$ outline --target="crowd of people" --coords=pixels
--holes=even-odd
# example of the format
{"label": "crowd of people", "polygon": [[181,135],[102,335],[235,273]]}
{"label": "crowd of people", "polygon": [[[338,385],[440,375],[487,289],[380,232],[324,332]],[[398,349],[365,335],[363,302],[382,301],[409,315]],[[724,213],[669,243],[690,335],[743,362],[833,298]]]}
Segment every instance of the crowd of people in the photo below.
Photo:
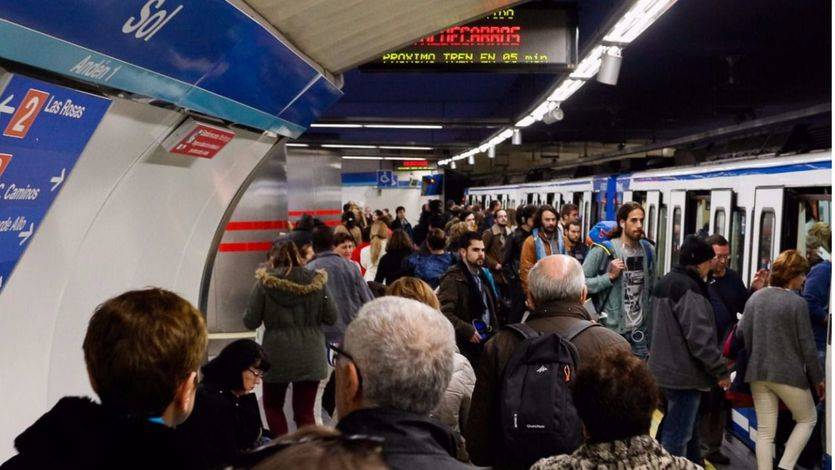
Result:
{"label": "crowd of people", "polygon": [[[617,211],[616,220],[598,224],[584,235],[577,205],[502,208],[495,200],[487,209],[432,200],[423,207],[413,227],[404,208],[373,210],[346,203],[339,226],[332,228],[306,215],[290,231],[278,238],[258,271],[242,323],[250,329],[264,328],[261,344],[245,338],[231,343],[205,365],[207,335],[203,315],[177,294],[158,288],[131,291],[102,303],[92,315],[83,346],[90,382],[100,401],[67,396],[15,440],[17,453],[3,468],[87,468],[124,467],[239,468],[454,469],[481,466],[542,469],[633,468],[694,469],[729,461],[720,451],[732,397],[749,397],[757,416],[756,456],[759,469],[794,468],[816,428],[824,394],[824,361],[831,274],[831,234],[827,224],[815,223],[807,235],[807,253],[787,250],[747,286],[729,266],[728,242],[721,235],[685,237],[671,272],[660,273],[653,241],[645,239],[643,205],[627,201]],[[795,425],[777,462],[774,447],[780,401],[790,410]],[[288,388],[292,389],[292,412],[297,431],[290,433],[284,407]],[[653,414],[664,414],[656,436],[650,435]],[[261,383],[265,424],[254,391]]]}

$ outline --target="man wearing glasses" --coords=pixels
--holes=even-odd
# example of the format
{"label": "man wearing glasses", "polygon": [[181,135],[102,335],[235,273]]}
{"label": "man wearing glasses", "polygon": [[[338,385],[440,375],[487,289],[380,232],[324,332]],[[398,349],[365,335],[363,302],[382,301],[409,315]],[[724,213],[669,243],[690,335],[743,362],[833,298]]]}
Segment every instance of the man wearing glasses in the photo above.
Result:
{"label": "man wearing glasses", "polygon": [[[720,348],[732,327],[738,322],[737,314],[742,312],[750,294],[763,286],[768,276],[768,270],[760,270],[752,282],[750,290],[746,289],[745,285],[739,274],[729,268],[730,252],[729,242],[721,235],[716,234],[707,238],[706,242],[712,246],[715,256],[711,263],[711,270],[708,276],[708,296],[713,308],[717,334],[717,341]],[[714,464],[727,465],[730,461],[720,450],[729,406],[724,397],[724,392],[717,385],[712,390],[703,394],[704,411],[700,423],[700,438],[704,458]]]}
{"label": "man wearing glasses", "polygon": [[339,420],[336,428],[344,434],[377,436],[383,438],[383,458],[391,469],[427,469],[438,470],[471,468],[453,457],[456,452],[456,439],[449,429],[429,418],[429,414],[437,407],[452,376],[455,345],[453,327],[440,312],[414,300],[397,297],[383,297],[365,305],[347,328],[342,346],[329,345],[331,361],[336,373],[336,407]]}

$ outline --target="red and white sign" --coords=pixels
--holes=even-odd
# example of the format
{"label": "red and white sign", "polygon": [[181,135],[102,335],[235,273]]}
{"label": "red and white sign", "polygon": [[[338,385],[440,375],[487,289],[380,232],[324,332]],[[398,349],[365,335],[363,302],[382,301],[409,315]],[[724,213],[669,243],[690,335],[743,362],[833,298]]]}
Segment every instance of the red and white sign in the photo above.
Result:
{"label": "red and white sign", "polygon": [[0,176],[2,176],[4,172],[10,163],[12,156],[11,154],[0,153]]}
{"label": "red and white sign", "polygon": [[162,146],[172,153],[202,158],[212,158],[226,146],[235,136],[234,131],[202,123],[189,118],[181,126],[165,139]]}
{"label": "red and white sign", "polygon": [[405,160],[407,161],[403,161],[402,167],[426,167],[430,166],[428,160]]}
{"label": "red and white sign", "polygon": [[49,98],[49,93],[32,88],[30,88],[12,116],[10,121],[3,132],[4,136],[23,139],[25,137],[38,115],[41,111]]}

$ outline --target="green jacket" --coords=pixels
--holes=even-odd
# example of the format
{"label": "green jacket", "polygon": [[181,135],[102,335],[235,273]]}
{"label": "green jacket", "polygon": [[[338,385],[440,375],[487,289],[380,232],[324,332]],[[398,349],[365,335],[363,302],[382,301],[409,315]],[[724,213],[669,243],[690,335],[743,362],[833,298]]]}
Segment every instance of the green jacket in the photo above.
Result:
{"label": "green jacket", "polygon": [[[626,325],[623,313],[623,292],[622,288],[623,274],[613,281],[609,279],[608,268],[603,274],[599,274],[600,267],[608,256],[601,247],[595,246],[589,252],[583,264],[583,269],[586,279],[586,285],[590,296],[594,296],[597,304],[606,299],[600,313],[605,312],[607,316],[600,319],[600,323],[621,334],[630,332]],[[642,293],[641,300],[644,314],[642,326],[646,328],[648,333],[651,329],[651,307],[650,296],[655,283],[655,269],[649,270],[647,255],[643,259],[645,278],[645,283]],[[622,243],[620,239],[611,240],[614,259],[622,258]],[[652,261],[656,260],[655,252],[652,248]]]}
{"label": "green jacket", "polygon": [[243,318],[244,325],[250,329],[256,329],[263,323],[265,327],[263,347],[271,363],[271,367],[264,377],[264,382],[279,383],[322,380],[326,377],[327,365],[325,338],[321,328],[322,324],[333,325],[337,318],[336,306],[326,287],[327,273],[323,271],[313,271],[295,266],[288,274],[274,270],[259,269],[256,273],[256,282],[251,293],[248,306]]}

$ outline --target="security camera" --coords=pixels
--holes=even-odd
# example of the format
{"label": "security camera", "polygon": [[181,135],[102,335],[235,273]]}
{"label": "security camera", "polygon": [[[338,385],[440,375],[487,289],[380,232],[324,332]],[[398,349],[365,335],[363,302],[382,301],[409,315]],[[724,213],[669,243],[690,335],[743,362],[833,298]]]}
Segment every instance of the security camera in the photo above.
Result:
{"label": "security camera", "polygon": [[543,117],[543,122],[548,125],[552,124],[559,121],[563,120],[564,116],[564,111],[559,107],[557,107],[547,113]]}

